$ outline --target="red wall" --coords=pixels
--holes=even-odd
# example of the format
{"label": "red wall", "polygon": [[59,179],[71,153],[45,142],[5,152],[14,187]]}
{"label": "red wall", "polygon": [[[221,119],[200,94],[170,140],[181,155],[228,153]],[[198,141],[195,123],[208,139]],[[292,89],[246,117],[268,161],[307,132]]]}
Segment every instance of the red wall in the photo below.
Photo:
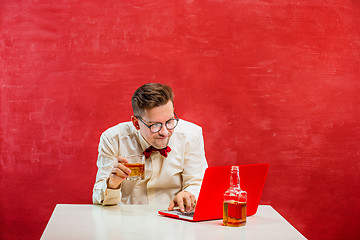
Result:
{"label": "red wall", "polygon": [[266,162],[270,164],[270,170],[262,198],[262,204],[270,204],[308,239],[359,239],[360,138],[360,3],[354,0],[332,1],[328,0],[226,1],[120,1],[68,1],[44,4],[39,1],[0,1],[0,109],[1,185],[0,208],[0,239],[39,239],[57,203],[90,203],[96,171],[97,144],[102,131],[119,122],[129,120],[131,113],[130,96],[137,87],[146,82],[164,82],[175,90],[176,111],[179,117],[203,125],[207,159],[210,166]]}

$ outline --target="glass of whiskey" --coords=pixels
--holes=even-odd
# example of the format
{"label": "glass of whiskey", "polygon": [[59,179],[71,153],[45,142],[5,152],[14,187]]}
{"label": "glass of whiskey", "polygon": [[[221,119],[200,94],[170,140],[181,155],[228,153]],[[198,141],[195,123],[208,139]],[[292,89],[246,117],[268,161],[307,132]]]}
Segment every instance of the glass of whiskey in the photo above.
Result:
{"label": "glass of whiskey", "polygon": [[125,160],[126,158],[128,161],[128,163],[123,163],[123,165],[131,170],[131,172],[126,180],[144,180],[145,176],[145,156],[141,154],[137,155],[133,155],[125,156]]}

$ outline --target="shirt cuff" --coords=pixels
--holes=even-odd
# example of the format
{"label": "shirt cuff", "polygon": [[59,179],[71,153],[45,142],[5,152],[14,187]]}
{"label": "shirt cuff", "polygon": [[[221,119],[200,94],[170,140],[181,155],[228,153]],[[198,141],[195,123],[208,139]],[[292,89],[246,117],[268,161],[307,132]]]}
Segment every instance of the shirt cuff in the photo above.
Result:
{"label": "shirt cuff", "polygon": [[189,186],[184,189],[182,190],[185,191],[190,192],[192,194],[197,198],[195,199],[198,199],[200,191],[201,186]]}
{"label": "shirt cuff", "polygon": [[104,199],[102,203],[102,205],[115,205],[119,203],[121,198],[120,196],[121,194],[121,190],[119,189],[111,189],[107,188],[105,191],[104,195]]}

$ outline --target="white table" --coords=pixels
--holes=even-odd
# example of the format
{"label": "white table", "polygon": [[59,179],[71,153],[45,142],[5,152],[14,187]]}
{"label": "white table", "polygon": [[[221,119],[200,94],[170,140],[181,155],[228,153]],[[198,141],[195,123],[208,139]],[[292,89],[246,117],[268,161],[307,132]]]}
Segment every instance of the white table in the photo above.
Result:
{"label": "white table", "polygon": [[105,206],[91,205],[76,205],[58,204],[55,209],[45,229],[41,238],[42,240],[55,239],[67,240],[72,239],[81,240],[102,239],[121,239],[125,240],[144,239],[148,240],[153,239],[159,240],[163,239],[170,240],[176,239],[187,240],[197,239],[201,240],[242,239],[306,239],[278,213],[270,205],[260,205],[257,214],[247,218],[246,226],[242,227],[228,227],[222,226],[222,220],[216,220],[200,222],[189,222],[182,220],[165,217],[158,215],[157,211],[168,208],[166,206],[128,205]]}

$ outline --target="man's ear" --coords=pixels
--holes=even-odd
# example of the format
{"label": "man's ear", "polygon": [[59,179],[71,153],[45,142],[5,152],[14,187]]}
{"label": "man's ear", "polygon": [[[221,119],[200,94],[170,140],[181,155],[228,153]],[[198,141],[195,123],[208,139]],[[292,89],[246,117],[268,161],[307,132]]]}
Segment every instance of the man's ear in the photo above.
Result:
{"label": "man's ear", "polygon": [[134,126],[137,130],[140,130],[139,122],[137,118],[135,116],[131,116],[131,120]]}

